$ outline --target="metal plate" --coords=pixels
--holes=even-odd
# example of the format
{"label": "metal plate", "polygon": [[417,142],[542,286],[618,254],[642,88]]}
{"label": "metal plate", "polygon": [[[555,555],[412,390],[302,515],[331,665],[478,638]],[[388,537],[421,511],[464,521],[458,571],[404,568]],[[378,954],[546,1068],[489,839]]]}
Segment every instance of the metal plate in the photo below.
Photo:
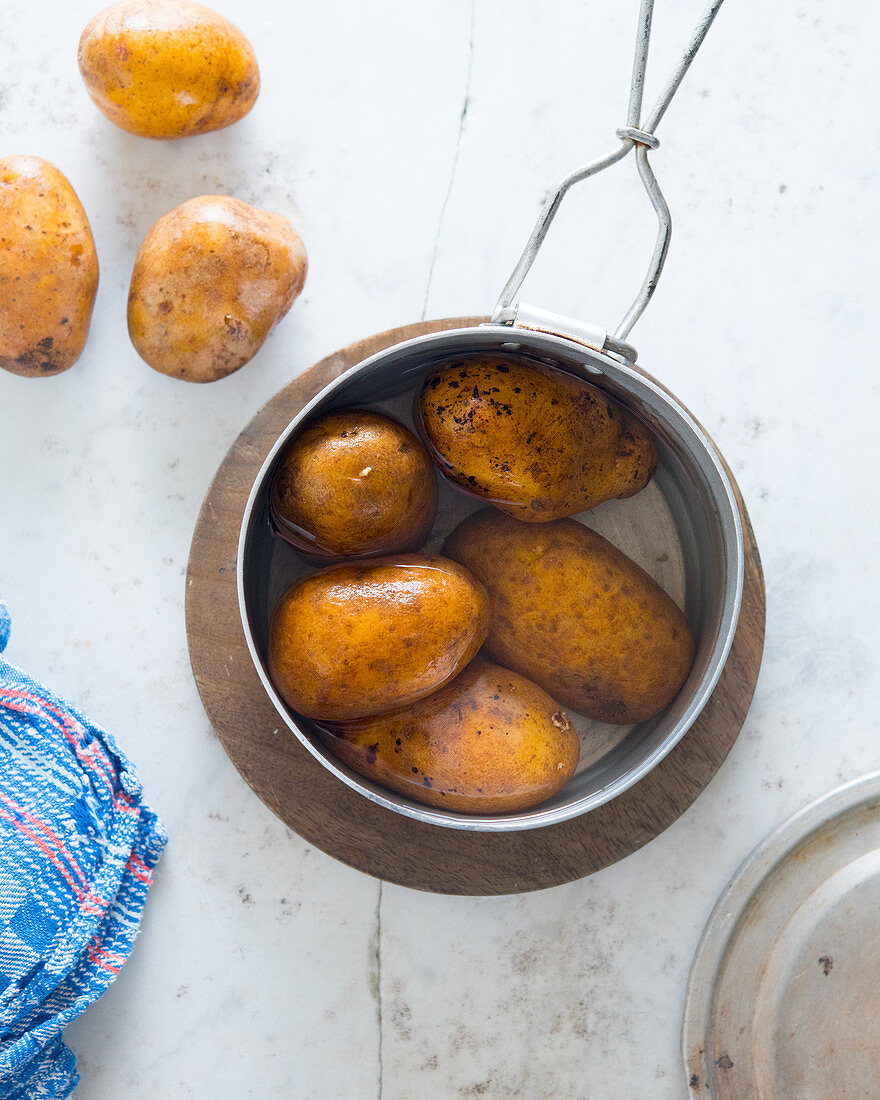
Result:
{"label": "metal plate", "polygon": [[719,900],[704,932],[690,975],[683,1028],[683,1054],[692,1096],[732,1100],[829,1100],[880,1096],[878,1033],[880,1009],[880,773],[874,773],[835,790],[798,813],[754,851]]}

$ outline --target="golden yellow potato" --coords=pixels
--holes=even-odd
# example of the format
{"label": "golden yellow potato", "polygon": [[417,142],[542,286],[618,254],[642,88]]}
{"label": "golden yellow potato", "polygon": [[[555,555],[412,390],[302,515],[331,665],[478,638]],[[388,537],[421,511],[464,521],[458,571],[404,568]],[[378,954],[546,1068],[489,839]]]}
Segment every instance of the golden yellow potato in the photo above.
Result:
{"label": "golden yellow potato", "polygon": [[427,375],[417,402],[417,418],[430,452],[445,476],[468,493],[491,502],[503,511],[525,522],[545,522],[582,512],[612,498],[632,496],[646,485],[657,467],[657,451],[646,428],[632,414],[599,389],[556,368],[506,355],[483,355],[442,362]]}
{"label": "golden yellow potato", "polygon": [[122,0],[97,14],[82,32],[78,54],[79,68],[90,96],[103,113],[120,128],[140,136],[157,139],[175,139],[219,129],[238,121],[251,109],[259,93],[260,75],[252,46],[237,27],[215,11],[189,0]]}
{"label": "golden yellow potato", "polygon": [[156,222],[146,235],[135,260],[128,300],[128,334],[141,357],[155,370],[190,382],[211,382],[233,373],[254,356],[274,326],[287,312],[303,287],[308,268],[305,248],[291,223],[283,216],[258,210],[233,197],[201,196],[182,203]]}
{"label": "golden yellow potato", "polygon": [[437,482],[432,463],[419,440],[406,427],[390,417],[363,408],[329,413],[309,423],[289,444],[273,478],[270,494],[271,515],[280,534],[310,559],[336,560],[348,557],[371,557],[418,550],[429,534],[437,508]]}
{"label": "golden yellow potato", "polygon": [[0,367],[22,376],[44,377],[67,370],[79,357],[86,341],[99,278],[98,260],[88,220],[79,199],[65,176],[47,160],[30,156],[0,157]]}
{"label": "golden yellow potato", "polygon": [[567,716],[547,693],[520,675],[477,658],[447,686],[407,708],[328,729],[323,739],[337,756],[353,770],[411,798],[448,810],[469,813],[504,813],[526,809],[547,800],[565,785],[574,773],[579,757],[579,739]]}
{"label": "golden yellow potato", "polygon": [[391,711],[431,694],[454,677],[473,658],[487,634],[489,615],[486,593],[464,568],[439,556],[403,555],[363,563],[335,565],[302,579],[286,590],[274,610],[269,631],[268,670],[282,698],[294,710],[315,719],[343,721]]}
{"label": "golden yellow potato", "polygon": [[494,659],[530,678],[564,705],[588,717],[619,724],[637,723],[658,713],[677,695],[693,663],[694,643],[688,623],[676,604],[645,572],[608,541],[576,521],[564,519],[541,525],[523,524],[490,508],[467,517],[447,538],[443,553],[466,567],[489,591],[492,617],[485,649]]}

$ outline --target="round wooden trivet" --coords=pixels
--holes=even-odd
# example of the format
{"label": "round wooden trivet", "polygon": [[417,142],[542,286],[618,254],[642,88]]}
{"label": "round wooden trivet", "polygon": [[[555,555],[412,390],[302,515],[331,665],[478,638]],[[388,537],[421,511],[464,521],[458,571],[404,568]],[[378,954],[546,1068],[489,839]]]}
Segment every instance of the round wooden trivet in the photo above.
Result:
{"label": "round wooden trivet", "polygon": [[716,690],[694,726],[672,752],[634,787],[604,805],[576,819],[550,827],[503,834],[478,833],[427,825],[387,810],[354,793],[314,760],[282,723],[262,687],[247,650],[239,614],[235,570],[240,525],[247,498],[263,460],[279,434],[302,407],[330,381],[352,365],[390,345],[429,332],[479,323],[476,318],[459,318],[414,324],[374,336],[328,356],[284,388],[257,413],[235,442],[220,467],[207,494],[194,533],[188,568],[186,615],[191,663],[206,712],[230,758],[256,794],[290,827],[318,849],[366,873],[405,886],[447,894],[486,895],[523,892],[550,887],[592,874],[640,848],[674,822],[691,804],[715,774],[740,732],[756,685],[763,646],[766,599],[760,561],[746,510],[736,489],[745,535],[745,582],[742,609],[733,646]]}

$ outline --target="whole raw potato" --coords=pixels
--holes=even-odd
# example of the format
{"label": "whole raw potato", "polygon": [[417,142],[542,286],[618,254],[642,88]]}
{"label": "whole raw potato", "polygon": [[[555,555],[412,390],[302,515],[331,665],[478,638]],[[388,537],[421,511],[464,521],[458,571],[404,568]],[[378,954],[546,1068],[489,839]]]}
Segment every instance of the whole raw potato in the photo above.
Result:
{"label": "whole raw potato", "polygon": [[439,556],[403,555],[360,564],[335,565],[302,579],[284,592],[274,611],[269,630],[268,670],[280,694],[292,709],[315,719],[343,721],[391,711],[431,694],[457,675],[476,654],[488,630],[489,610],[485,591],[464,568]]}
{"label": "whole raw potato", "polygon": [[522,523],[489,508],[467,517],[447,538],[443,553],[467,567],[489,591],[492,616],[485,649],[496,661],[527,676],[564,705],[586,716],[619,725],[640,722],[659,712],[677,695],[693,663],[694,643],[688,623],[676,604],[641,568],[608,541],[576,521],[567,518],[538,526]]}
{"label": "whole raw potato", "polygon": [[274,326],[287,312],[304,285],[308,267],[305,249],[293,225],[284,216],[259,210],[236,198],[204,195],[182,203],[156,222],[146,235],[135,260],[128,300],[128,334],[141,357],[157,371],[191,382],[211,382],[233,373],[254,356]]}
{"label": "whole raw potato", "polygon": [[89,223],[81,203],[65,176],[47,160],[30,156],[11,156],[0,159],[0,366],[13,373],[30,377],[46,377],[67,370],[79,357],[86,341],[99,278],[98,261]]}
{"label": "whole raw potato", "polygon": [[271,514],[279,533],[308,558],[325,561],[349,557],[372,557],[418,550],[429,534],[437,508],[437,480],[432,463],[420,441],[406,427],[390,417],[369,410],[359,409],[329,413],[311,422],[289,443],[273,479],[270,495]]}
{"label": "whole raw potato", "polygon": [[118,126],[134,134],[155,139],[173,139],[220,129],[238,121],[251,109],[259,93],[260,76],[252,45],[235,25],[216,12],[190,0],[122,0],[96,15],[81,34],[78,56],[79,68],[90,96],[105,115]]}
{"label": "whole raw potato", "polygon": [[456,359],[439,364],[426,376],[417,405],[417,419],[432,456],[444,475],[467,493],[488,500],[503,511],[525,522],[544,522],[579,513],[612,498],[633,496],[647,484],[657,467],[657,451],[647,430],[632,414],[599,389],[556,368],[510,356],[492,354]]}
{"label": "whole raw potato", "polygon": [[336,755],[352,769],[411,798],[449,810],[468,813],[503,813],[525,809],[547,800],[565,785],[574,773],[579,757],[579,739],[567,716],[547,693],[520,675],[478,658],[446,687],[405,709],[345,725],[334,725],[324,740]]}

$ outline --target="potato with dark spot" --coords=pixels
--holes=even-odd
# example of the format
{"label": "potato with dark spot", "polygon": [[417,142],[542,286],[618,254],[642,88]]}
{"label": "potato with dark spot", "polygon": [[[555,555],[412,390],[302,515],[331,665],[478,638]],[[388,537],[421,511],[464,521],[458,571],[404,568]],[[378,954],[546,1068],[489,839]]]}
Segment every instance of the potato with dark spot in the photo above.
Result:
{"label": "potato with dark spot", "polygon": [[402,555],[363,563],[335,565],[300,580],[285,591],[273,612],[269,630],[268,665],[271,678],[287,705],[301,714],[321,720],[342,721],[388,712],[426,697],[454,678],[473,658],[487,634],[489,614],[486,592],[463,567],[436,555]]}
{"label": "potato with dark spot", "polygon": [[308,267],[305,248],[292,224],[282,215],[260,211],[240,200],[222,196],[202,196],[185,201],[156,222],[142,241],[133,269],[128,302],[128,327],[132,342],[143,359],[157,371],[190,382],[212,382],[233,373],[253,357],[275,325],[285,316],[304,285]]}
{"label": "potato with dark spot", "polygon": [[687,620],[672,599],[641,568],[608,541],[576,521],[567,518],[538,526],[521,523],[490,508],[468,516],[445,540],[444,554],[465,566],[489,591],[492,618],[484,650],[500,663],[527,676],[565,706],[587,717],[618,724],[636,723],[652,717],[670,703],[684,683],[693,662],[694,642]]}
{"label": "potato with dark spot", "polygon": [[270,510],[277,531],[309,560],[328,561],[354,557],[371,557],[419,550],[429,534],[437,508],[437,480],[432,463],[420,441],[406,427],[390,417],[369,410],[359,409],[328,413],[307,424],[287,446],[273,478],[270,493]]}
{"label": "potato with dark spot", "polygon": [[29,377],[46,377],[65,371],[78,360],[86,341],[99,278],[98,261],[90,226],[83,207],[66,177],[53,165],[40,157],[11,156],[0,159],[0,366],[13,373]]}
{"label": "potato with dark spot", "polygon": [[119,127],[131,133],[152,139],[176,139],[220,129],[238,121],[251,109],[259,93],[260,77],[254,52],[248,40],[234,24],[211,9],[190,0],[123,0],[96,14],[80,36],[78,65],[89,95],[102,112]]}
{"label": "potato with dark spot", "polygon": [[570,720],[549,695],[522,676],[478,658],[447,686],[404,710],[326,729],[322,737],[337,757],[358,773],[413,799],[447,810],[468,813],[505,813],[523,810],[545,801],[562,788],[575,772],[579,756],[579,740]]}
{"label": "potato with dark spot", "polygon": [[649,433],[636,417],[598,388],[559,369],[508,355],[493,354],[448,360],[436,366],[425,378],[416,406],[417,421],[430,452],[444,476],[468,494],[485,499],[503,511],[525,522],[545,522],[582,512],[612,498],[633,496],[647,484],[657,467],[658,455]]}

